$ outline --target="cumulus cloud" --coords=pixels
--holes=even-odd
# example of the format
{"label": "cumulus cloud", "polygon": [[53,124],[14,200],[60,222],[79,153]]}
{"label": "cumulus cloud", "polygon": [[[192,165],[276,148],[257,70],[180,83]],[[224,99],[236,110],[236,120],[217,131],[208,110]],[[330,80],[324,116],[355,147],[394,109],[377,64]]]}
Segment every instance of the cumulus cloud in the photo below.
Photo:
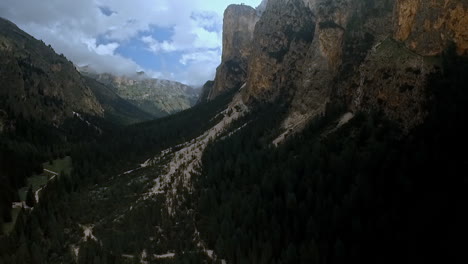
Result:
{"label": "cumulus cloud", "polygon": [[[220,62],[222,34],[222,15],[227,5],[237,0],[105,0],[82,0],[78,1],[66,0],[1,0],[0,5],[0,16],[11,20],[24,30],[47,44],[51,44],[58,53],[63,53],[77,65],[90,65],[99,71],[120,74],[133,74],[137,71],[143,70],[152,77],[162,77],[199,85],[214,76],[215,69]],[[176,53],[180,55],[176,62],[180,63],[180,67],[170,69],[144,68],[137,64],[132,56],[126,57],[119,54],[118,49],[136,39],[141,41],[156,57],[164,53]],[[151,30],[155,27],[172,29],[172,35],[167,39],[162,40],[155,36]],[[257,5],[261,0],[240,0],[246,4]]]}

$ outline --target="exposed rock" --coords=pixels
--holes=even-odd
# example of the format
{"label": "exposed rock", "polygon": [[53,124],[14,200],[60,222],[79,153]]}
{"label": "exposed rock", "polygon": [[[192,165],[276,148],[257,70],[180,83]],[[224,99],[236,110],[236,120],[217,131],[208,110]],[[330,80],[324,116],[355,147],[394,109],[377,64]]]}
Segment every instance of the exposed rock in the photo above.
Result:
{"label": "exposed rock", "polygon": [[436,60],[418,55],[410,51],[403,46],[391,39],[387,39],[378,45],[369,55],[360,68],[359,73],[348,86],[351,110],[355,111],[360,110],[368,111],[373,110],[381,110],[389,119],[399,123],[404,131],[408,131],[423,122],[428,113],[425,107],[429,99],[426,88],[428,74],[435,72],[437,64]]}
{"label": "exposed rock", "polygon": [[419,54],[426,56],[432,56],[440,54],[452,42],[456,43],[457,50],[460,55],[468,53],[468,0],[462,0],[426,1],[418,0],[397,0],[395,14],[396,14],[395,37],[397,40],[404,41],[409,48]]}
{"label": "exposed rock", "polygon": [[[247,66],[242,65],[242,70],[247,70],[246,87],[241,91],[245,102],[279,100],[289,106],[289,112],[283,123],[283,133],[280,140],[305,126],[309,120],[323,113],[330,105],[341,104],[353,112],[377,110],[382,112],[390,119],[399,124],[404,131],[408,131],[424,121],[427,114],[426,104],[431,97],[425,89],[428,76],[437,69],[437,59],[427,57],[438,55],[452,42],[456,45],[459,54],[468,54],[468,0],[457,1],[453,0],[430,1],[414,0],[268,0],[261,3],[257,10],[262,15],[255,28],[251,51],[244,54],[250,55]],[[224,76],[239,76],[239,67],[232,67],[232,71],[225,67],[222,71]],[[219,78],[216,85],[223,85],[226,78]],[[236,85],[240,86],[242,78],[238,78]],[[230,84],[231,80],[224,83]]]}
{"label": "exposed rock", "polygon": [[47,47],[43,42],[37,40],[20,29],[12,23],[0,18],[0,106],[15,116],[43,120],[57,125],[67,118],[72,116],[73,111],[98,116],[103,116],[103,109],[92,92],[86,85],[82,77],[76,70],[73,64],[62,55],[57,55],[51,47]]}
{"label": "exposed rock", "polygon": [[203,86],[201,89],[201,90],[197,104],[204,103],[208,101],[208,97],[210,92],[213,88],[214,84],[214,81],[207,81]]}
{"label": "exposed rock", "polygon": [[267,4],[269,0],[262,0],[262,1],[256,8],[257,11],[260,15],[264,13],[262,12],[265,12]]}
{"label": "exposed rock", "polygon": [[214,85],[208,97],[210,100],[227,91],[238,88],[245,82],[247,75],[247,61],[249,57],[253,36],[254,29],[259,17],[255,9],[246,5],[229,5],[224,14],[223,35],[223,47],[222,62],[217,71]]}
{"label": "exposed rock", "polygon": [[315,22],[313,15],[310,9],[306,8],[301,0],[294,0],[286,2],[282,0],[270,0],[265,11],[255,29],[254,44],[251,58],[250,56],[247,84],[246,89],[243,90],[245,100],[267,100],[271,101],[277,98],[280,93],[285,92],[282,88],[289,86],[293,91],[302,74],[301,69],[306,57],[309,46],[314,38]]}

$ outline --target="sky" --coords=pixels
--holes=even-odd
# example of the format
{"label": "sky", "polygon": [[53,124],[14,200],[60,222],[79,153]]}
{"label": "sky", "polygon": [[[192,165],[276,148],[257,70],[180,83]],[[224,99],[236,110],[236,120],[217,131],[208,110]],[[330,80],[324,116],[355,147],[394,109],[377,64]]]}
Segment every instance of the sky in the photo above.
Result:
{"label": "sky", "polygon": [[244,3],[253,7],[258,6],[262,0],[97,0],[0,0],[0,17],[10,20],[26,32],[52,46],[56,52],[65,56],[79,66],[88,65],[98,71],[130,76],[139,71],[144,71],[150,77],[177,81],[194,86],[200,86],[208,80],[212,80],[221,59],[223,12],[228,5]]}

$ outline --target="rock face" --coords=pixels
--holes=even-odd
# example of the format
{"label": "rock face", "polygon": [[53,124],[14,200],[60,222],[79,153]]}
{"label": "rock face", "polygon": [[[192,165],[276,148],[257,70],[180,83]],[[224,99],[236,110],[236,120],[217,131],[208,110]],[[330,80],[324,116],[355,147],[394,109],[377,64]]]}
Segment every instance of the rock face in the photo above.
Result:
{"label": "rock face", "polygon": [[365,110],[368,111],[377,109],[382,111],[390,119],[401,124],[402,131],[407,131],[423,122],[427,114],[425,107],[428,102],[426,87],[428,74],[436,72],[436,65],[432,59],[413,53],[401,44],[390,38],[388,38],[377,45],[369,54],[353,78],[344,83],[345,89],[348,93],[347,98],[351,100],[348,104],[353,112]]}
{"label": "rock face", "polygon": [[247,62],[250,54],[250,50],[252,42],[254,29],[259,17],[255,9],[249,6],[243,5],[229,5],[224,14],[223,35],[223,46],[222,63],[217,69],[215,81],[213,88],[210,92],[208,98],[212,99],[221,94],[232,89],[240,87],[245,82],[247,74]]}
{"label": "rock face", "polygon": [[343,53],[347,27],[354,17],[353,10],[361,7],[359,1],[336,1],[270,0],[256,28],[254,41],[255,45],[249,63],[249,76],[244,94],[245,100],[276,100],[280,97],[284,100],[289,101],[291,108],[289,116],[284,123],[284,128],[301,127],[300,123],[304,124],[312,117],[323,112],[330,98],[333,82],[339,71],[344,59]]}
{"label": "rock face", "polygon": [[[324,112],[328,106],[339,104],[354,112],[361,111],[381,111],[390,119],[400,124],[403,130],[407,131],[423,122],[427,111],[426,106],[430,96],[425,87],[429,75],[438,69],[438,57],[453,42],[460,55],[468,55],[468,0],[311,0],[266,0],[256,9],[261,16],[255,27],[250,52],[243,53],[248,56],[247,63],[242,69],[247,69],[246,85],[242,92],[244,101],[281,101],[289,106],[289,113],[283,124],[284,129],[300,129],[307,121]],[[228,68],[224,68],[223,76],[242,76],[237,69],[225,72]],[[221,87],[232,82],[225,82],[225,78],[218,78],[215,87]],[[245,79],[238,77],[236,87]],[[229,61],[223,57],[223,64]]]}
{"label": "rock face", "polygon": [[103,109],[92,92],[86,85],[82,77],[76,70],[73,64],[62,55],[57,55],[52,48],[47,46],[21,30],[17,26],[10,22],[0,18],[0,109],[2,108],[14,116],[21,116],[27,119],[37,119],[58,125],[68,117],[72,117],[73,111],[98,116],[103,116]]}
{"label": "rock face", "polygon": [[208,101],[209,94],[213,88],[214,86],[214,81],[207,81],[203,86],[199,95],[199,100],[198,98],[197,104],[199,104],[204,103]]}
{"label": "rock face", "polygon": [[451,42],[455,43],[459,55],[468,54],[468,0],[462,0],[427,1],[419,0],[397,0],[395,10],[396,19],[395,28],[395,39],[405,42],[409,48],[419,54],[426,56],[432,56],[440,54],[448,45]]}
{"label": "rock face", "polygon": [[86,69],[81,69],[82,73],[110,87],[121,97],[132,103],[144,111],[156,117],[163,117],[192,107],[198,101],[198,92],[191,87],[178,82],[150,78],[146,77],[142,74],[133,78],[122,76],[115,76],[111,74],[98,74],[87,72]]}
{"label": "rock face", "polygon": [[301,0],[296,0],[285,2],[281,0],[269,0],[266,9],[256,27],[253,43],[252,53],[249,62],[247,85],[245,90],[244,99],[272,100],[278,96],[282,91],[281,87],[292,86],[297,86],[296,81],[301,77],[301,69],[306,57],[308,49],[314,39],[315,21],[312,12],[306,8]]}

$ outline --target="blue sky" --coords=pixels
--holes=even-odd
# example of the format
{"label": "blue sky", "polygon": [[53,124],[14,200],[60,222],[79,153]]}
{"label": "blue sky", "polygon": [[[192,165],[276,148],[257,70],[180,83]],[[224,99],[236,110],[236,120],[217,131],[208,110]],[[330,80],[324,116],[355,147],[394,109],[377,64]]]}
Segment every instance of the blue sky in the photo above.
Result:
{"label": "blue sky", "polygon": [[38,39],[42,39],[47,44],[51,44],[58,53],[62,53],[79,66],[88,65],[100,72],[108,72],[120,75],[132,75],[138,71],[145,71],[150,77],[174,80],[200,87],[206,80],[213,79],[216,67],[220,64],[222,41],[222,16],[225,9],[229,4],[238,4],[243,3],[255,7],[259,5],[262,0],[134,0],[130,1],[126,0],[2,0],[0,4],[0,16],[9,19],[21,28]]}

